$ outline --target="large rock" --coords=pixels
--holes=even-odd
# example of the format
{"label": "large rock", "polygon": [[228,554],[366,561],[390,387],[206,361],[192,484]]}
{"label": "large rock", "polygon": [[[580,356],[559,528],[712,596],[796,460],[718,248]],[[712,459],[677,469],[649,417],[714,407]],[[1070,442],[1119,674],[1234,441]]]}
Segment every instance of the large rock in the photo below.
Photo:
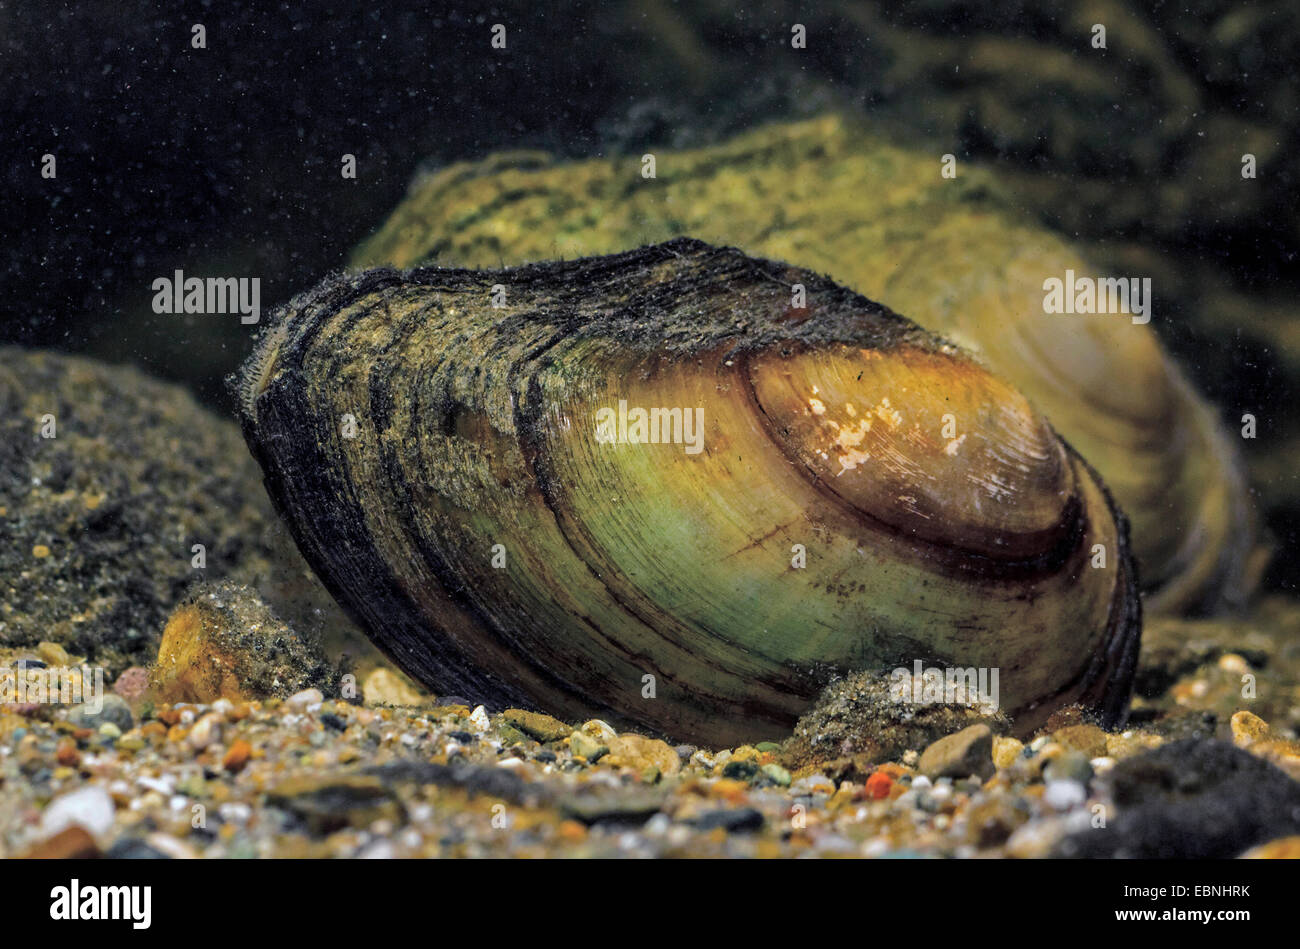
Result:
{"label": "large rock", "polygon": [[[272,511],[257,468],[236,425],[200,407],[185,389],[150,378],[138,370],[50,352],[0,347],[0,644],[33,648],[43,641],[57,644],[81,660],[106,667],[110,678],[128,667],[152,663],[167,616],[197,581],[229,579],[257,586],[288,621],[305,634],[321,635],[358,655],[368,648],[305,565]],[[201,567],[196,565],[194,545],[203,545]]]}

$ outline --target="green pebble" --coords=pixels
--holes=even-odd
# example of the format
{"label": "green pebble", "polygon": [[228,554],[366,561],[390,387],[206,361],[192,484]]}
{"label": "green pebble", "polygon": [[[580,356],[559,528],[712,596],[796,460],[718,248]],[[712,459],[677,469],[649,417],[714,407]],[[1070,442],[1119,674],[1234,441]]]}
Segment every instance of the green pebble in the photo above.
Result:
{"label": "green pebble", "polygon": [[608,753],[608,747],[601,743],[596,739],[579,731],[574,731],[570,736],[569,750],[573,755],[585,758],[588,762],[594,762],[604,755]]}
{"label": "green pebble", "polygon": [[773,763],[763,765],[760,769],[760,773],[777,785],[783,787],[787,787],[792,783],[792,778],[788,770],[777,764]]}
{"label": "green pebble", "polygon": [[508,747],[517,744],[521,744],[529,741],[529,736],[519,729],[511,725],[502,723],[498,728],[497,733],[499,738],[504,746]]}

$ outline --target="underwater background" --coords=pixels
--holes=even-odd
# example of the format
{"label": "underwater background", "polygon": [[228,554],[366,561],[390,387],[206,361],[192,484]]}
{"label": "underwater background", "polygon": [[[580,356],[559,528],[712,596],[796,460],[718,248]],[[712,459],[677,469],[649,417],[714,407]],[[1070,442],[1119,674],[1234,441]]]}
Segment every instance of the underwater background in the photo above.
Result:
{"label": "underwater background", "polygon": [[[488,835],[439,840],[411,815],[449,793],[467,813],[491,820],[489,797],[507,800],[542,829],[503,846],[506,852],[619,851],[600,827],[677,815],[637,845],[646,851],[787,854],[805,845],[769,831],[795,799],[812,798],[832,816],[869,800],[931,815],[917,833],[891,830],[896,813],[810,839],[812,851],[1227,856],[1294,835],[1300,717],[1300,417],[1290,410],[1300,392],[1300,165],[1300,9],[1286,3],[963,2],[758,4],[643,0],[542,5],[389,4],[358,10],[245,3],[0,5],[0,121],[6,248],[0,273],[0,345],[0,353],[7,436],[0,448],[2,647],[50,666],[87,657],[127,681],[114,729],[179,767],[173,741],[234,781],[251,755],[287,762],[291,742],[246,751],[240,723],[260,720],[279,737],[289,697],[344,724],[320,726],[319,760],[247,794],[179,770],[169,787],[216,804],[249,801],[286,817],[284,828],[214,833],[197,840],[162,818],[133,830],[86,799],[94,848],[140,846],[225,855],[353,855],[413,827],[423,835],[395,847],[401,854],[494,852]],[[420,188],[460,161],[527,167],[725,147],[741,134],[839,115],[882,143],[974,171],[1003,207],[1075,246],[1104,272],[1149,275],[1156,289],[1153,328],[1233,439],[1259,520],[1261,555],[1234,610],[1147,622],[1132,730],[1118,737],[1076,718],[1053,721],[1047,753],[961,719],[891,739],[903,765],[853,745],[854,697],[841,688],[781,751],[780,738],[718,753],[516,710],[479,719],[476,696],[431,697],[386,665],[313,578],[269,504],[236,426],[234,379],[259,330],[230,315],[155,313],[153,281],[175,273],[259,278],[261,318],[350,264],[427,260],[428,246],[404,259],[400,223],[419,208]],[[28,781],[0,809],[7,855],[46,844],[75,821],[29,817],[74,788],[88,739],[50,731],[16,757]],[[222,683],[173,682],[172,703],[144,698],[164,626],[184,603],[176,634],[207,629],[246,685],[227,696]],[[40,470],[49,497],[27,501],[30,459],[21,447],[48,391],[60,391],[100,433]],[[543,769],[576,760],[643,780],[575,788],[487,776],[502,753]],[[1279,766],[1174,802],[1151,791],[1175,775],[1220,773],[1231,742]],[[1108,835],[1076,835],[1074,787],[1136,804]],[[233,585],[197,596],[187,555],[166,564],[151,531],[182,552],[198,530],[208,530],[209,579]],[[31,572],[33,542],[74,522],[90,532],[80,551],[45,550],[54,580]],[[361,716],[323,697],[350,668],[386,710]],[[1209,840],[1170,832],[1227,803],[1255,817]],[[975,758],[1013,776],[1004,796],[953,780]],[[237,667],[245,628],[270,629],[271,657]],[[419,736],[423,771],[384,753],[404,731]],[[1239,720],[1241,672],[1260,677],[1264,703]],[[965,736],[938,767],[918,756],[946,729]],[[725,235],[728,209],[702,196],[689,213]],[[475,266],[496,266],[493,219],[472,247]],[[732,783],[693,794],[664,779],[684,773]],[[45,725],[0,725],[15,749]],[[1122,767],[1109,791],[1096,790],[1100,758]],[[191,740],[196,719],[170,707],[191,703],[215,736]],[[206,648],[175,641],[171,663],[184,667]],[[451,733],[474,769],[453,769],[444,747]],[[542,257],[520,236],[499,257]],[[745,169],[780,179],[780,158]],[[509,26],[505,49],[490,45],[496,23]],[[447,242],[480,224],[450,221]],[[1143,751],[1166,757],[1123,773]],[[65,364],[44,353],[75,354],[96,362]],[[863,204],[893,200],[886,181]],[[233,707],[205,719],[217,694]],[[355,177],[339,174],[342,157],[354,157]],[[108,482],[135,499],[114,505]]]}

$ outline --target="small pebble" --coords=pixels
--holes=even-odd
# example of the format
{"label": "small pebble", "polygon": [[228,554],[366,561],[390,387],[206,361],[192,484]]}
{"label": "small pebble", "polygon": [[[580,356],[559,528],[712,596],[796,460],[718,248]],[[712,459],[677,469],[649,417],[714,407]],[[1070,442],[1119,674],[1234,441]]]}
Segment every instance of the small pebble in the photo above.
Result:
{"label": "small pebble", "polygon": [[40,827],[45,835],[52,836],[73,825],[79,826],[95,836],[106,834],[113,828],[115,809],[112,799],[106,791],[96,786],[89,786],[53,799],[41,814]]}
{"label": "small pebble", "polygon": [[297,692],[284,701],[288,708],[298,711],[303,711],[308,709],[312,706],[321,704],[325,698],[319,689],[313,687]]}

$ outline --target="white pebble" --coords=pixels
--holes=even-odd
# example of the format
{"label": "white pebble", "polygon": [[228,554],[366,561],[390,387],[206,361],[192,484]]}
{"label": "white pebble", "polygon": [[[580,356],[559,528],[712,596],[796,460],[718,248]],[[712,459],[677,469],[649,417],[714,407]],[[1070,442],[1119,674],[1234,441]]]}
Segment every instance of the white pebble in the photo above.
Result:
{"label": "white pebble", "polygon": [[1068,780],[1048,780],[1042,800],[1050,807],[1058,811],[1070,809],[1083,804],[1086,800],[1086,789],[1078,781]]}
{"label": "white pebble", "polygon": [[208,713],[200,718],[188,735],[188,743],[196,750],[203,750],[220,738],[221,733],[222,719],[220,715],[215,713]]}
{"label": "white pebble", "polygon": [[603,720],[593,719],[584,723],[579,730],[591,737],[595,738],[603,743],[607,743],[617,737],[617,733],[615,729]]}
{"label": "white pebble", "polygon": [[233,824],[245,825],[252,815],[252,809],[248,804],[240,802],[228,802],[219,805],[218,812],[223,822]]}
{"label": "white pebble", "polygon": [[396,857],[396,850],[393,844],[388,839],[380,839],[368,845],[360,852],[356,856],[361,859],[392,859]]}
{"label": "white pebble", "polygon": [[173,792],[174,788],[174,783],[170,777],[141,777],[136,780],[140,786],[166,796],[170,796]]}
{"label": "white pebble", "polygon": [[146,842],[150,847],[175,859],[197,859],[197,854],[193,848],[179,839],[160,832],[156,832],[146,837]]}
{"label": "white pebble", "polygon": [[490,722],[484,705],[479,705],[473,711],[469,717],[469,721],[474,727],[475,731],[481,733],[487,731],[490,726]]}
{"label": "white pebble", "polygon": [[309,688],[294,694],[284,702],[287,707],[298,710],[308,710],[313,706],[319,706],[323,701],[323,694],[319,689]]}
{"label": "white pebble", "polygon": [[1095,775],[1105,774],[1115,767],[1117,762],[1115,758],[1107,756],[1104,756],[1091,759],[1090,765]]}
{"label": "white pebble", "polygon": [[45,809],[41,817],[41,830],[48,836],[52,836],[73,825],[81,826],[93,835],[104,835],[112,829],[115,809],[112,799],[106,791],[98,787],[87,787],[56,798]]}

